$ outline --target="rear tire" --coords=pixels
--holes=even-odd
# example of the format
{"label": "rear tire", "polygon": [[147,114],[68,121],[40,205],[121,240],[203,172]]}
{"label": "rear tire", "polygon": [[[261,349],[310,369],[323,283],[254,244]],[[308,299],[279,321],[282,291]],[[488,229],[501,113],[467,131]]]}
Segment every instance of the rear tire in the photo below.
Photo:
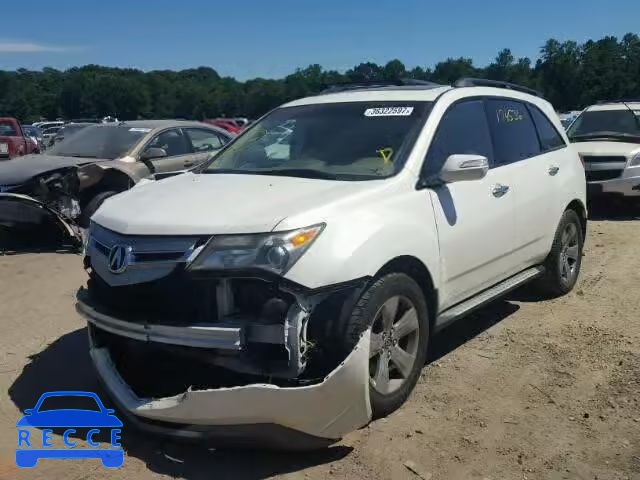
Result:
{"label": "rear tire", "polygon": [[370,380],[369,390],[373,419],[380,418],[393,412],[403,404],[414,389],[426,360],[429,335],[429,321],[427,305],[422,289],[411,277],[402,273],[390,273],[376,280],[362,295],[352,311],[347,327],[347,342],[353,347],[367,328],[372,327],[370,349]]}
{"label": "rear tire", "polygon": [[88,228],[90,223],[90,219],[93,215],[99,208],[106,199],[119,193],[120,192],[114,191],[105,191],[97,194],[88,202],[82,210],[81,214],[78,221],[79,226],[83,228]]}
{"label": "rear tire", "polygon": [[551,250],[544,264],[545,268],[545,274],[537,283],[538,287],[547,295],[551,297],[557,297],[567,294],[574,288],[580,273],[584,240],[581,221],[577,213],[572,210],[566,210],[563,215],[557,228]]}

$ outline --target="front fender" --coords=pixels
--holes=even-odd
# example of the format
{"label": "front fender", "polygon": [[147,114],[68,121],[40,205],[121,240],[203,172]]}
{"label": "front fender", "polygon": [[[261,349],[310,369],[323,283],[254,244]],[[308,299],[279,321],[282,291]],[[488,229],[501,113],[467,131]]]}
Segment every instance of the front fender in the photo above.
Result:
{"label": "front fender", "polygon": [[[318,239],[286,275],[287,279],[310,288],[316,288],[374,275],[386,264],[397,257],[406,256],[414,257],[422,262],[428,270],[435,284],[439,282],[439,249],[436,226],[431,211],[420,208],[421,212],[417,212],[408,204],[406,209],[396,209],[392,212],[382,212],[378,215],[360,213],[347,216],[341,221],[332,220],[327,222],[327,226]],[[428,206],[424,202],[419,207]]]}
{"label": "front fender", "polygon": [[135,184],[144,178],[148,177],[150,173],[148,169],[145,165],[138,162],[126,162],[116,160],[112,161],[95,162],[78,168],[78,173],[80,180],[80,189],[84,190],[94,186],[101,182],[108,176],[114,173],[119,174],[122,178],[126,178],[130,183]]}

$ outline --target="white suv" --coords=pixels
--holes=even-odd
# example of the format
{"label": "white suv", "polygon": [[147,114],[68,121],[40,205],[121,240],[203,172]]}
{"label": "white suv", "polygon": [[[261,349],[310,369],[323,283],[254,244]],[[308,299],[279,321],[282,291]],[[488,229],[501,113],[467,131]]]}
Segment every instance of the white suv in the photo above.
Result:
{"label": "white suv", "polygon": [[585,166],[589,194],[593,196],[606,195],[640,198],[640,100],[617,100],[619,101],[603,102],[589,107],[582,112],[572,124],[567,133],[581,156]]}
{"label": "white suv", "polygon": [[409,396],[426,361],[429,341],[438,330],[487,302],[535,278],[546,291],[558,296],[571,291],[579,275],[586,224],[584,169],[550,104],[523,87],[465,78],[452,87],[421,83],[336,89],[320,95],[291,102],[268,113],[201,169],[159,182],[143,184],[107,200],[92,219],[85,261],[91,280],[78,296],[77,310],[88,319],[92,359],[107,390],[140,427],[190,437],[204,436],[264,440],[295,449],[327,443],[399,407]]}

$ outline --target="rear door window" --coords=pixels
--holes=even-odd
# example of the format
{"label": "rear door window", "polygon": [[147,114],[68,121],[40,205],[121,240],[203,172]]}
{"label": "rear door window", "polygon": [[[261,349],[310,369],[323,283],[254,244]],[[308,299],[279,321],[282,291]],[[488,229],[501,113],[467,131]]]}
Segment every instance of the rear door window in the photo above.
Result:
{"label": "rear door window", "polygon": [[529,104],[528,107],[538,133],[542,151],[545,152],[564,147],[566,144],[554,126],[544,113],[543,113],[534,105]]}
{"label": "rear door window", "polygon": [[495,163],[498,166],[517,162],[541,154],[540,142],[532,119],[527,108],[523,103],[507,99],[490,98],[486,100],[488,122],[489,122],[495,152]]}
{"label": "rear door window", "polygon": [[493,156],[492,145],[483,102],[480,98],[460,102],[455,104],[446,111],[440,123],[430,146],[423,169],[423,175],[428,177],[438,174],[449,156],[455,154],[475,154],[485,156],[491,163]]}

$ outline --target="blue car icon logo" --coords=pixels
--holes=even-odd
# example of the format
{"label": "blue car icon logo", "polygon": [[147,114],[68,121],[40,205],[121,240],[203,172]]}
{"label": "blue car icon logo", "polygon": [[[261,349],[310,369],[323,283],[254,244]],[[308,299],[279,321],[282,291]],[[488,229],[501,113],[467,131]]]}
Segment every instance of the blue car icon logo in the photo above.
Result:
{"label": "blue car icon logo", "polygon": [[[15,457],[16,465],[22,468],[34,468],[40,458],[69,459],[99,458],[105,468],[117,468],[123,465],[124,459],[124,452],[119,442],[122,423],[114,414],[114,410],[105,408],[97,395],[92,392],[71,391],[47,392],[41,396],[34,408],[25,410],[25,415],[17,422],[18,432],[18,446]],[[43,409],[42,405],[45,400],[57,397],[80,397],[87,397],[94,400],[98,410],[80,409]],[[69,439],[69,435],[77,431],[72,427],[83,428],[90,428],[86,437],[87,444],[92,448],[75,448],[76,444]],[[65,428],[63,439],[64,446],[70,448],[53,448],[51,428]],[[101,428],[110,430],[110,448],[101,448],[101,444],[93,440],[94,436],[100,434]],[[41,438],[27,428],[36,427],[40,429]]]}

